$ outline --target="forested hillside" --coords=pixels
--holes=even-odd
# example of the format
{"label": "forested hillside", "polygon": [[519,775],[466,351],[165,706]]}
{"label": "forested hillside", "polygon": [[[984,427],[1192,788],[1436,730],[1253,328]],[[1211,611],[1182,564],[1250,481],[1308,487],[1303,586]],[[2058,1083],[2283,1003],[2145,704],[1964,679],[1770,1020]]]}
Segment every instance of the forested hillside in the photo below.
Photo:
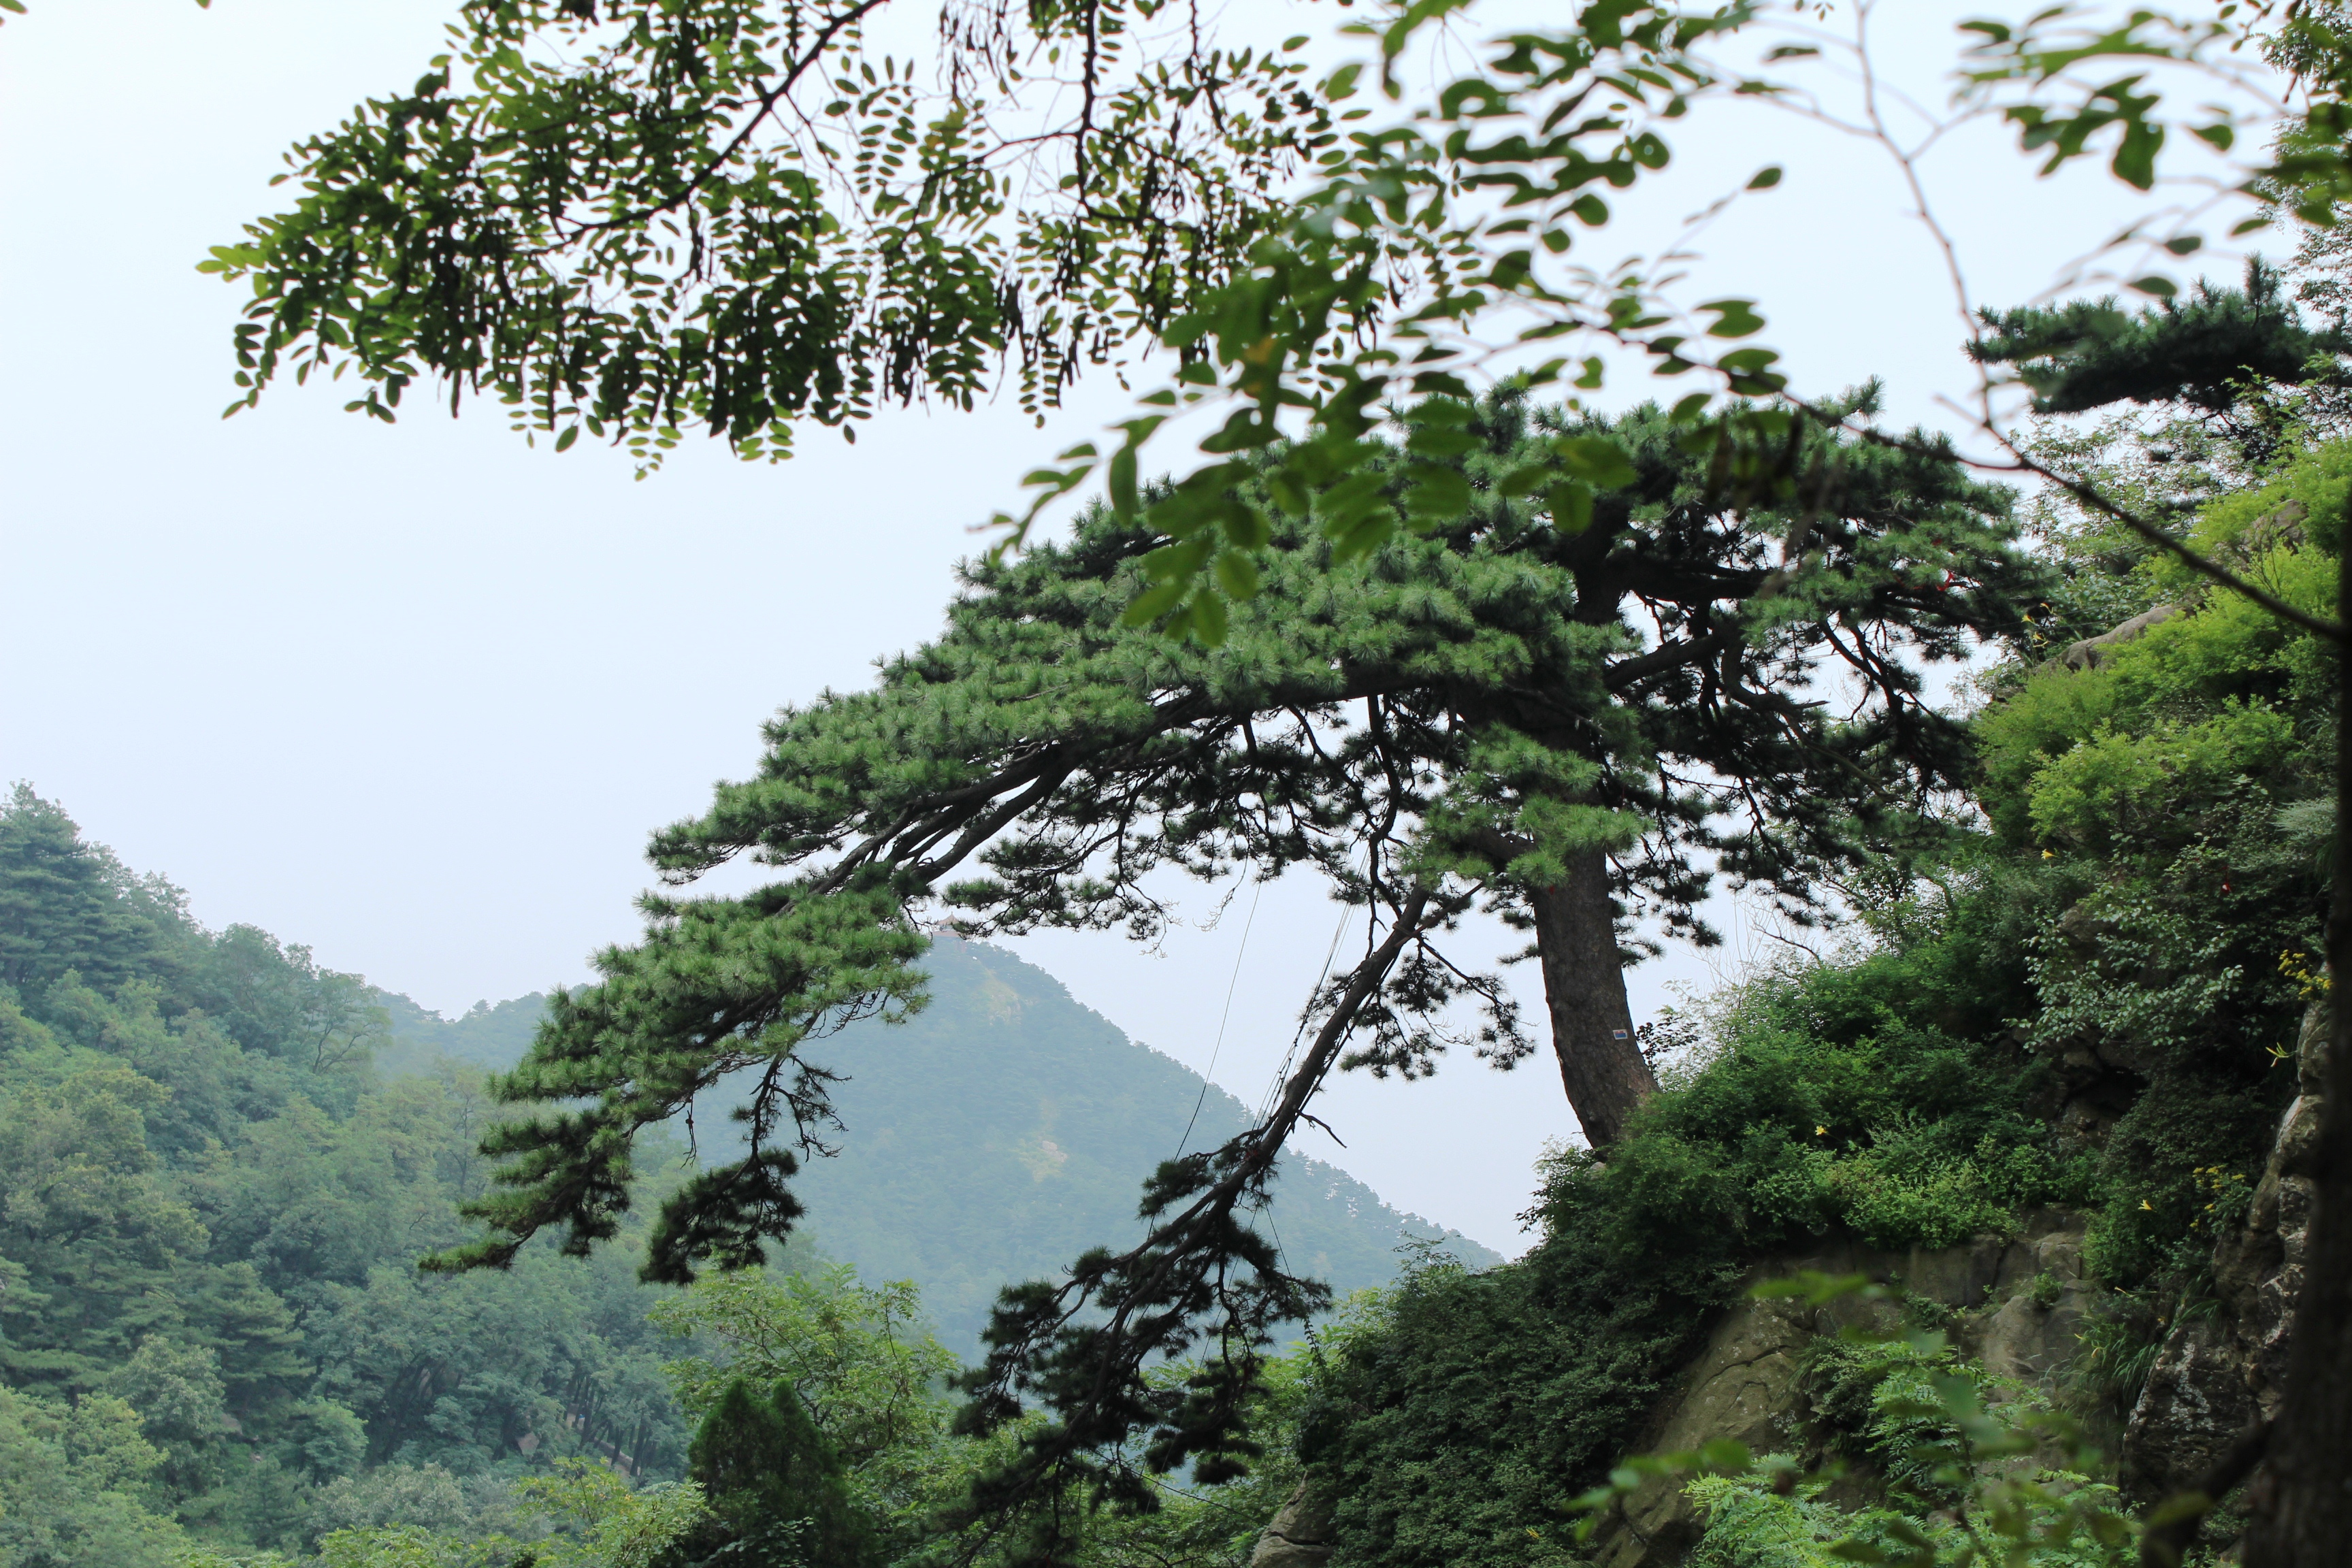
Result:
{"label": "forested hillside", "polygon": [[[1251,1123],[1247,1109],[1174,1060],[1130,1041],[1106,1019],[1076,1004],[1053,977],[994,947],[938,938],[925,962],[934,1001],[904,1026],[855,1024],[818,1056],[851,1077],[835,1096],[845,1125],[839,1156],[808,1165],[803,1183],[819,1246],[872,1279],[915,1279],[950,1347],[971,1359],[988,1309],[1005,1282],[1051,1274],[1089,1245],[1132,1243],[1143,1235],[1135,1203],[1145,1176],[1181,1150],[1217,1147]],[[1486,1247],[1391,1209],[1365,1184],[1329,1165],[1295,1157],[1286,1162],[1269,1217],[1293,1266],[1331,1283],[1341,1294],[1389,1282],[1408,1240],[1432,1242],[1472,1268],[1499,1261]]]}
{"label": "forested hillside", "polygon": [[[181,1537],[299,1550],[336,1527],[509,1521],[512,1481],[584,1455],[654,1478],[683,1471],[689,1426],[661,1366],[680,1346],[647,1312],[677,1292],[639,1283],[625,1251],[569,1259],[543,1242],[505,1271],[444,1277],[414,1265],[467,1233],[456,1206],[484,1190],[485,1074],[520,1058],[545,1006],[534,994],[444,1019],[249,926],[205,931],[168,881],[130,872],[54,805],[20,784],[0,814],[0,1563],[162,1562]],[[1043,973],[1004,953],[947,939],[935,958],[938,1003],[905,1029],[859,1025],[835,1043],[845,1110],[864,1134],[841,1162],[814,1162],[804,1185],[814,1216],[788,1267],[816,1267],[820,1253],[858,1265],[867,1279],[913,1279],[953,1351],[971,1355],[986,1302],[1009,1279],[1049,1267],[1078,1240],[1130,1224],[1138,1183],[1173,1149],[1202,1087],[1195,1074],[1126,1039]],[[1391,1279],[1409,1235],[1482,1264],[1491,1253],[1397,1215],[1343,1173],[1301,1162],[1276,1217],[1302,1262],[1353,1290]],[[645,1150],[648,1203],[684,1173],[688,1145],[677,1135]],[[1201,1105],[1200,1136],[1221,1139],[1244,1121],[1240,1105],[1214,1089]]]}
{"label": "forested hillside", "polygon": [[[1150,1169],[1178,1152],[1190,1127],[1192,1148],[1215,1147],[1249,1124],[1245,1107],[1174,1060],[1131,1041],[1044,972],[999,949],[941,934],[926,958],[932,1002],[904,1026],[861,1020],[811,1054],[848,1079],[834,1096],[845,1124],[836,1156],[808,1163],[797,1185],[812,1212],[805,1228],[827,1256],[853,1264],[866,1279],[917,1280],[944,1344],[970,1358],[994,1294],[1008,1281],[1052,1272],[1087,1244],[1140,1236],[1134,1196]],[[1294,1262],[1346,1293],[1389,1281],[1406,1242],[1430,1243],[1474,1268],[1499,1260],[1486,1247],[1391,1209],[1359,1180],[1318,1161],[1291,1160],[1272,1217]],[[527,1047],[544,1000],[533,994],[444,1021],[400,997],[386,997],[394,1038],[494,1068],[510,1067]],[[698,1131],[707,1146],[734,1151],[737,1140],[725,1120],[706,1111]]]}
{"label": "forested hillside", "polygon": [[415,1070],[431,1070],[444,1058],[488,1070],[509,1068],[525,1052],[545,1010],[546,995],[536,993],[496,1004],[482,1001],[454,1019],[447,1019],[401,994],[377,990],[372,995],[384,1013],[386,1037],[376,1045],[375,1064],[379,1072],[389,1075]]}
{"label": "forested hillside", "polygon": [[363,984],[247,925],[211,932],[192,921],[180,890],[85,842],[63,810],[19,785],[0,816],[0,1560],[14,1563],[158,1562],[180,1529],[223,1542],[300,1546],[322,1519],[362,1520],[414,1466],[481,1477],[515,1465],[520,1444],[549,1456],[622,1448],[656,1469],[683,1464],[686,1430],[658,1372],[662,1334],[645,1316],[658,1292],[637,1283],[625,1258],[570,1259],[536,1247],[509,1272],[451,1278],[418,1274],[414,1259],[460,1237],[455,1205],[481,1188],[485,1165],[475,1146],[489,1117],[478,1068],[446,1058],[396,1078],[376,1069],[387,1021]]}

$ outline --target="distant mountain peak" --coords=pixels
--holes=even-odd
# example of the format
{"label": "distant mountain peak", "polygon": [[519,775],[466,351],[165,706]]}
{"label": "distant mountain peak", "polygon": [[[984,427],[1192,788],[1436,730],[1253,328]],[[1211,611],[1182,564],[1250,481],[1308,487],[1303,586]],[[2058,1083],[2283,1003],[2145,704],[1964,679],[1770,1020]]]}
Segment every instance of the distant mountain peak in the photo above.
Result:
{"label": "distant mountain peak", "polygon": [[[926,961],[933,1003],[902,1026],[864,1020],[808,1048],[811,1058],[845,1075],[835,1099],[845,1124],[836,1158],[808,1161],[797,1183],[817,1247],[873,1279],[915,1279],[947,1344],[970,1356],[998,1289],[1024,1279],[1054,1276],[1088,1247],[1140,1239],[1136,1207],[1144,1178],[1191,1136],[1190,1148],[1213,1147],[1252,1124],[1246,1106],[1170,1055],[1137,1041],[1076,999],[1057,978],[1004,948],[940,932]],[[1404,1250],[1436,1244],[1474,1268],[1501,1261],[1478,1243],[1387,1205],[1370,1187],[1327,1163],[1288,1154],[1271,1219],[1291,1267],[1326,1279],[1341,1294],[1393,1279]],[[537,994],[444,1019],[401,996],[385,996],[397,1039],[502,1070],[522,1056],[546,1000]],[[705,1110],[705,1128],[725,1124]]]}

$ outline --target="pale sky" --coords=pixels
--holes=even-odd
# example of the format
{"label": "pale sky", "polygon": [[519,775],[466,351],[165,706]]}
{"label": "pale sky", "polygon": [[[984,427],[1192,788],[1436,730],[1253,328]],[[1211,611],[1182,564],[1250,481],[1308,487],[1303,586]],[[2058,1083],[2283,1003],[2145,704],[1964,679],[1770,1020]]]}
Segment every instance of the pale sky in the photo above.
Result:
{"label": "pale sky", "polygon": [[[343,414],[334,389],[283,390],[226,423],[237,292],[193,268],[269,204],[282,147],[418,75],[453,7],[430,1],[37,0],[0,38],[0,781],[28,779],[131,864],[184,884],[207,924],[249,921],[444,1012],[585,978],[592,950],[633,936],[646,833],[703,806],[710,783],[753,767],[759,721],[779,704],[866,682],[874,658],[932,634],[972,524],[1016,500],[1019,474],[1129,409],[1106,376],[1043,432],[1010,407],[877,419],[852,447],[814,430],[787,466],[750,466],[698,444],[642,484],[609,452],[529,450],[488,407],[454,424],[422,399],[396,428]],[[1789,179],[1708,232],[1700,284],[1760,297],[1801,387],[1824,391],[1881,374],[1903,416],[1941,424],[1934,395],[1965,387],[1951,291],[1891,172],[1855,142],[1769,115],[1690,153],[1656,195],[1627,205],[1619,247],[1648,243],[1763,162],[1786,161]],[[1248,890],[1219,926],[1139,953],[1115,934],[1041,937],[1013,945],[1128,1031],[1257,1102],[1331,939],[1337,909],[1304,884],[1268,891],[1241,950]],[[1538,1150],[1573,1127],[1554,1069],[1541,1059],[1506,1078],[1462,1061],[1423,1085],[1342,1083],[1323,1112],[1349,1146],[1309,1133],[1307,1152],[1346,1167],[1397,1204],[1515,1253]],[[2141,205],[2093,174],[2040,184],[1990,130],[1954,138],[1928,164],[1957,227],[1984,236],[1967,254],[1975,297],[2005,305],[2040,292],[2064,261],[2128,221]],[[1961,9],[1918,0],[1878,11],[1927,93]],[[1728,956],[1675,955],[1633,975],[1637,1018],[1755,948],[1738,931]],[[1339,12],[1293,4],[1299,31],[1329,26]]]}

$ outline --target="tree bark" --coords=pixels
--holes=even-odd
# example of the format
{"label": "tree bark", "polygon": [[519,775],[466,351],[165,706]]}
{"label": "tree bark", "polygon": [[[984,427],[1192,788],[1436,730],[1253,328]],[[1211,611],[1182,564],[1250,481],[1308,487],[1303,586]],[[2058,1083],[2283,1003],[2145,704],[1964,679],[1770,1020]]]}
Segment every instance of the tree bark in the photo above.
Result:
{"label": "tree bark", "polygon": [[[2252,1485],[2253,1517],[2244,1558],[2247,1568],[2338,1568],[2352,1550],[2352,1004],[2334,998],[2305,1275],[2293,1322],[2285,1392],[2274,1420],[2267,1463]],[[2352,683],[2344,679],[2352,663],[2339,643],[2339,718],[2336,845],[2328,938],[2330,983],[2352,985],[2352,892],[2346,858],[2352,849]],[[2338,621],[2352,612],[2352,538],[2340,546]]]}
{"label": "tree bark", "polygon": [[1658,1086],[1635,1041],[1616,936],[1606,854],[1597,849],[1570,858],[1567,879],[1556,885],[1532,889],[1529,897],[1558,1062],[1568,1098],[1590,1146],[1601,1151],[1618,1142],[1633,1111]]}

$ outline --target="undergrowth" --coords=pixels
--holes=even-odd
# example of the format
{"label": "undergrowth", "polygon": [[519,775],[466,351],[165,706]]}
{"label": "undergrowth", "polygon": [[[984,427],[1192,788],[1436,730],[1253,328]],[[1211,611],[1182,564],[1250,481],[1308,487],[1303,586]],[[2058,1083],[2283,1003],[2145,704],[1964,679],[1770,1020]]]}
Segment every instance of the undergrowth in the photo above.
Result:
{"label": "undergrowth", "polygon": [[[2081,894],[2068,868],[1987,857],[1972,869],[1873,915],[1901,937],[1832,963],[1761,976],[1722,999],[1705,1032],[1605,1161],[1572,1149],[1550,1157],[1533,1220],[1542,1238],[1520,1262],[1479,1273],[1436,1261],[1358,1309],[1315,1384],[1324,1414],[1302,1455],[1335,1484],[1339,1568],[1495,1568],[1561,1563],[1561,1509],[1617,1463],[1721,1309],[1760,1262],[1788,1268],[1826,1245],[1853,1242],[1895,1253],[2021,1233],[2037,1209],[2095,1215],[2091,1263],[2126,1309],[2090,1352],[2108,1359],[2090,1377],[2112,1404],[2146,1375],[2128,1292],[2180,1294],[2179,1261],[2211,1245],[2207,1205],[2236,1202],[2229,1166],[2243,1163],[2275,1086],[2259,1074],[2226,1085],[2189,1062],[2141,1094],[2148,1110],[2121,1119],[2105,1142],[2067,1133],[2055,1113],[2071,1089],[2055,1054],[2034,1048],[2028,1012],[2036,941]],[[1896,1360],[1815,1366],[1826,1435],[1923,1512],[1954,1500],[1937,1476],[1928,1385],[1950,1369]],[[1821,1504],[1793,1494],[1739,1501],[1726,1491],[1716,1500],[1805,1563]],[[2152,1202],[2173,1190],[2174,1168],[2195,1205]]]}

